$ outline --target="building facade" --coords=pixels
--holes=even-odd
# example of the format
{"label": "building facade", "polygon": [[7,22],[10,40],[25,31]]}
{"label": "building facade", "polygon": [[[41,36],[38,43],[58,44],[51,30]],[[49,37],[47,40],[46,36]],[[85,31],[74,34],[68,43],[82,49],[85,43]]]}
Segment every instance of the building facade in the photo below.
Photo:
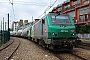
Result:
{"label": "building facade", "polygon": [[16,21],[12,22],[12,31],[17,31],[18,22],[14,22]]}
{"label": "building facade", "polygon": [[62,14],[68,14],[72,16],[75,24],[85,24],[90,22],[90,0],[66,0],[66,1],[54,8],[53,8],[52,12],[60,12]]}

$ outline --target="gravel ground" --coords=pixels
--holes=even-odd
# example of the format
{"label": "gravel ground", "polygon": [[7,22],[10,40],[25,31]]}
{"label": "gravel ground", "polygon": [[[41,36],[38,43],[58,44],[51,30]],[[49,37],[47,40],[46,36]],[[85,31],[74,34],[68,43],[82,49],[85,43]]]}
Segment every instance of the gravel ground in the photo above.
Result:
{"label": "gravel ground", "polygon": [[8,60],[13,53],[19,45],[19,40],[15,40],[14,38],[14,42],[6,48],[0,51],[0,60]]}
{"label": "gravel ground", "polygon": [[19,39],[21,43],[19,47],[15,53],[14,53],[10,59],[11,60],[60,60],[56,57],[51,53],[50,53],[46,50],[39,46],[36,46],[38,45],[28,40],[24,39],[20,39],[22,38]]}
{"label": "gravel ground", "polygon": [[79,39],[83,42],[90,43],[90,39]]}
{"label": "gravel ground", "polygon": [[[17,50],[16,51],[12,56],[10,59],[11,60],[60,60],[55,56],[53,56],[55,55],[48,50],[46,50],[33,42],[32,41],[20,38],[17,39],[19,39],[21,43]],[[73,49],[73,53],[74,53],[82,57],[88,59],[86,60],[90,60],[90,50],[87,50],[79,48],[75,48]],[[64,60],[81,60],[79,58],[70,54],[66,53],[60,53],[62,54],[58,54],[62,57],[63,57]]]}
{"label": "gravel ground", "polygon": [[[52,53],[48,50],[46,50],[40,46],[29,40],[24,39],[20,38],[12,37],[10,41],[9,41],[1,47],[0,48],[1,49],[0,54],[0,60],[8,60],[9,57],[11,56],[11,58],[9,60],[59,60],[59,58],[58,58],[53,54],[55,53]],[[74,50],[73,48],[73,53],[78,54],[76,55],[83,56],[81,57],[88,59],[86,60],[90,60],[90,50],[87,50],[79,48],[75,48]],[[64,60],[81,60],[76,57],[70,54],[64,52],[57,55],[60,55],[61,58],[62,56]],[[15,51],[15,48],[16,49],[19,43],[20,41],[21,43],[17,50]],[[2,50],[4,47],[5,47],[8,46],[6,49]],[[12,56],[10,55],[14,52],[14,50],[15,52]],[[12,44],[9,46],[7,45]]]}
{"label": "gravel ground", "polygon": [[3,44],[0,48],[0,51],[6,47],[13,43],[13,39],[11,37],[10,39],[7,43]]}
{"label": "gravel ground", "polygon": [[59,54],[62,58],[63,56],[63,60],[81,60],[81,59],[77,57],[72,55],[73,54],[65,53],[61,53],[63,54]]}
{"label": "gravel ground", "polygon": [[88,59],[86,60],[90,60],[90,50],[87,50],[79,48],[75,48],[73,51],[73,53],[74,53],[82,57]]}

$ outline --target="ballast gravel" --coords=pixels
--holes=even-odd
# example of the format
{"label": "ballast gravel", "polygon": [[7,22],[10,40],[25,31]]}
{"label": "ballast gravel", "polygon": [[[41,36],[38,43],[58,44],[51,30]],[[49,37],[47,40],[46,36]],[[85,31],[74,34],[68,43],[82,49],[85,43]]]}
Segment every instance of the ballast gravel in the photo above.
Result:
{"label": "ballast gravel", "polygon": [[37,44],[36,44],[33,42],[32,41],[20,38],[19,37],[20,43],[21,41],[20,45],[16,51],[12,56],[10,59],[11,60],[60,60],[56,57],[51,53],[50,53],[46,50],[41,47]]}

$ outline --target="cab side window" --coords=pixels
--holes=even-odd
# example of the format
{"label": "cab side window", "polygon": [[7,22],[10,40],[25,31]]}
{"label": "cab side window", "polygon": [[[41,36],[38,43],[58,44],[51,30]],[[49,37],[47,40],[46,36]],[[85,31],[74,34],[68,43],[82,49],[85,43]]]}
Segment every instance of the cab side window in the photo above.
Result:
{"label": "cab side window", "polygon": [[45,24],[45,19],[42,19],[42,24]]}

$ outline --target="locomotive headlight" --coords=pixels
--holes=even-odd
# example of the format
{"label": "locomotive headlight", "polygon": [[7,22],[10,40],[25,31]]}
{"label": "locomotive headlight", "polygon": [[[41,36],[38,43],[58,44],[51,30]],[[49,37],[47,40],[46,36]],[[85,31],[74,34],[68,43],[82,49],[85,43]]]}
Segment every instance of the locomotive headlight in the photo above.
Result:
{"label": "locomotive headlight", "polygon": [[70,35],[72,36],[76,35],[74,34],[74,33]]}
{"label": "locomotive headlight", "polygon": [[54,36],[55,34],[53,31],[52,35]]}

